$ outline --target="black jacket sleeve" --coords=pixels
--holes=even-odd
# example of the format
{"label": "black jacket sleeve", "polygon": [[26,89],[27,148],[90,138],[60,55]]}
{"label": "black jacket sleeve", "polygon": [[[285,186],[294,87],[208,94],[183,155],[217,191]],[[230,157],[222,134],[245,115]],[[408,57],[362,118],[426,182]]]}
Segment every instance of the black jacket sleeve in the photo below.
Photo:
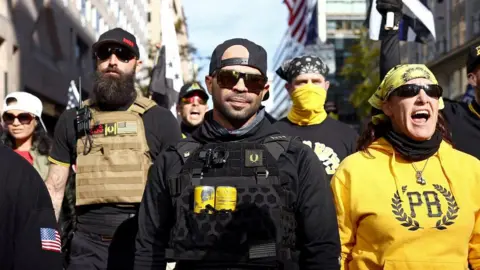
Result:
{"label": "black jacket sleeve", "polygon": [[148,178],[142,201],[140,205],[138,217],[138,231],[136,239],[135,270],[165,269],[166,265],[165,254],[165,249],[168,243],[170,229],[173,225],[173,218],[174,216],[172,203],[166,182],[164,170],[172,165],[165,162],[168,159],[172,160],[172,157],[167,158],[168,153],[164,152],[157,157],[157,159],[151,167],[148,174]]}
{"label": "black jacket sleeve", "polygon": [[398,35],[398,31],[394,30],[387,31],[383,30],[382,33],[382,37],[380,53],[380,80],[384,80],[383,79],[388,71],[397,65],[401,64],[400,51]]}
{"label": "black jacket sleeve", "polygon": [[11,181],[22,181],[17,194],[15,196],[16,200],[15,213],[15,226],[13,238],[15,238],[14,253],[14,269],[28,270],[30,269],[41,270],[46,269],[51,270],[62,269],[62,257],[60,251],[60,242],[58,239],[58,250],[55,250],[57,243],[53,243],[48,247],[53,247],[53,250],[47,250],[42,247],[41,238],[41,230],[47,230],[52,233],[58,232],[57,224],[50,196],[46,187],[43,181],[33,167],[29,166],[24,168],[21,173],[20,178],[11,179]]}
{"label": "black jacket sleeve", "polygon": [[340,269],[339,259],[340,255],[340,242],[334,202],[329,184],[329,180],[319,160],[312,150],[302,145],[301,157],[297,159],[297,164],[299,180],[299,185],[297,201],[297,218],[298,228],[297,237],[299,241],[300,256],[299,261],[300,269],[304,270],[317,269],[322,269],[326,270],[335,269]]}

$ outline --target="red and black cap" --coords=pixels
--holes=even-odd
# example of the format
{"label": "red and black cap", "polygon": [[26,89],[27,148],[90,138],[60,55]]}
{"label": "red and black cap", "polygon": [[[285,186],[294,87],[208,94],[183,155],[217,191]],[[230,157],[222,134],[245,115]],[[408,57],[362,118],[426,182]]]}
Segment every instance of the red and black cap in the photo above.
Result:
{"label": "red and black cap", "polygon": [[97,42],[93,44],[92,48],[94,52],[98,49],[98,47],[104,44],[112,43],[122,45],[122,46],[131,50],[134,55],[138,58],[140,58],[139,48],[138,47],[135,36],[121,28],[114,28],[102,34],[99,38]]}
{"label": "red and black cap", "polygon": [[477,44],[469,48],[469,50],[467,60],[467,73],[470,73],[474,71],[476,67],[480,65],[480,44]]}

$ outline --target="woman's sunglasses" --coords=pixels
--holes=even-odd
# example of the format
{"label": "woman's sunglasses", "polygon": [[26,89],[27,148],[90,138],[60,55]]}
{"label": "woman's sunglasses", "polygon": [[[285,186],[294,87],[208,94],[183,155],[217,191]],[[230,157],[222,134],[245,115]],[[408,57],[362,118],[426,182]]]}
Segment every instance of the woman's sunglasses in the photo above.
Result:
{"label": "woman's sunglasses", "polygon": [[135,56],[129,49],[120,47],[118,46],[100,46],[95,53],[96,57],[102,61],[106,60],[111,57],[112,54],[115,54],[117,58],[121,61],[126,62],[128,62],[134,58],[135,58]]}
{"label": "woman's sunglasses", "polygon": [[198,96],[194,95],[195,96],[186,97],[182,98],[181,101],[182,104],[194,104],[196,99],[199,104],[203,105],[207,104],[207,101],[202,98]]}
{"label": "woman's sunglasses", "polygon": [[232,70],[219,70],[216,74],[217,81],[218,85],[222,88],[226,88],[231,89],[237,84],[241,77],[244,81],[245,85],[249,91],[259,91],[264,89],[267,79],[264,75],[256,74],[245,73]]}
{"label": "woman's sunglasses", "polygon": [[4,122],[8,125],[10,125],[14,123],[15,119],[19,119],[17,120],[22,124],[26,125],[30,124],[34,117],[29,113],[21,113],[17,115],[16,115],[9,113],[4,113],[2,117]]}
{"label": "woman's sunglasses", "polygon": [[439,85],[435,84],[419,85],[415,84],[405,84],[393,90],[391,94],[388,96],[409,97],[413,97],[419,94],[421,90],[424,90],[427,95],[433,98],[439,98],[441,97],[443,93],[443,89]]}

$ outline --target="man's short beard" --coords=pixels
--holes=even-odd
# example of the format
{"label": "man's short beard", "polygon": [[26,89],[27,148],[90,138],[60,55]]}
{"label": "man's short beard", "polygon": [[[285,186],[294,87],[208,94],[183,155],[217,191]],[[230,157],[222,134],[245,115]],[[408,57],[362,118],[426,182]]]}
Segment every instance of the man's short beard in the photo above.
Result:
{"label": "man's short beard", "polygon": [[[218,98],[214,94],[212,98],[213,100],[214,108],[228,121],[234,126],[242,126],[256,114],[261,106],[261,100],[254,101],[251,107],[245,110],[241,111],[236,111],[232,109],[230,110],[223,102],[223,101]],[[217,91],[221,91],[220,89]]]}
{"label": "man's short beard", "polygon": [[135,72],[127,73],[123,73],[117,69],[113,70],[120,75],[119,77],[111,76],[105,74],[108,70],[103,72],[96,70],[95,75],[93,89],[95,103],[104,110],[114,110],[128,106],[135,100],[137,94],[135,89],[134,78]]}

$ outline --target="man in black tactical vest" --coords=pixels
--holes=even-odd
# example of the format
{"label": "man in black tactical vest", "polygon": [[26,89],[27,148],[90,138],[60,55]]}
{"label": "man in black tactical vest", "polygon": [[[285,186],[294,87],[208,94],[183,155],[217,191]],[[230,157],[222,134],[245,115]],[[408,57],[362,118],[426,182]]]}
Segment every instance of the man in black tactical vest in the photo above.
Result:
{"label": "man in black tactical vest", "polygon": [[147,184],[139,210],[139,229],[136,240],[135,269],[165,269],[166,262],[176,262],[176,270],[195,269],[339,269],[340,246],[336,216],[328,179],[318,159],[312,150],[297,139],[279,134],[265,117],[265,111],[261,107],[261,101],[268,98],[267,69],[267,53],[262,47],[246,39],[230,39],[216,47],[212,55],[209,72],[205,81],[213,100],[214,108],[206,114],[204,123],[190,138],[186,138],[159,155],[149,172]]}

